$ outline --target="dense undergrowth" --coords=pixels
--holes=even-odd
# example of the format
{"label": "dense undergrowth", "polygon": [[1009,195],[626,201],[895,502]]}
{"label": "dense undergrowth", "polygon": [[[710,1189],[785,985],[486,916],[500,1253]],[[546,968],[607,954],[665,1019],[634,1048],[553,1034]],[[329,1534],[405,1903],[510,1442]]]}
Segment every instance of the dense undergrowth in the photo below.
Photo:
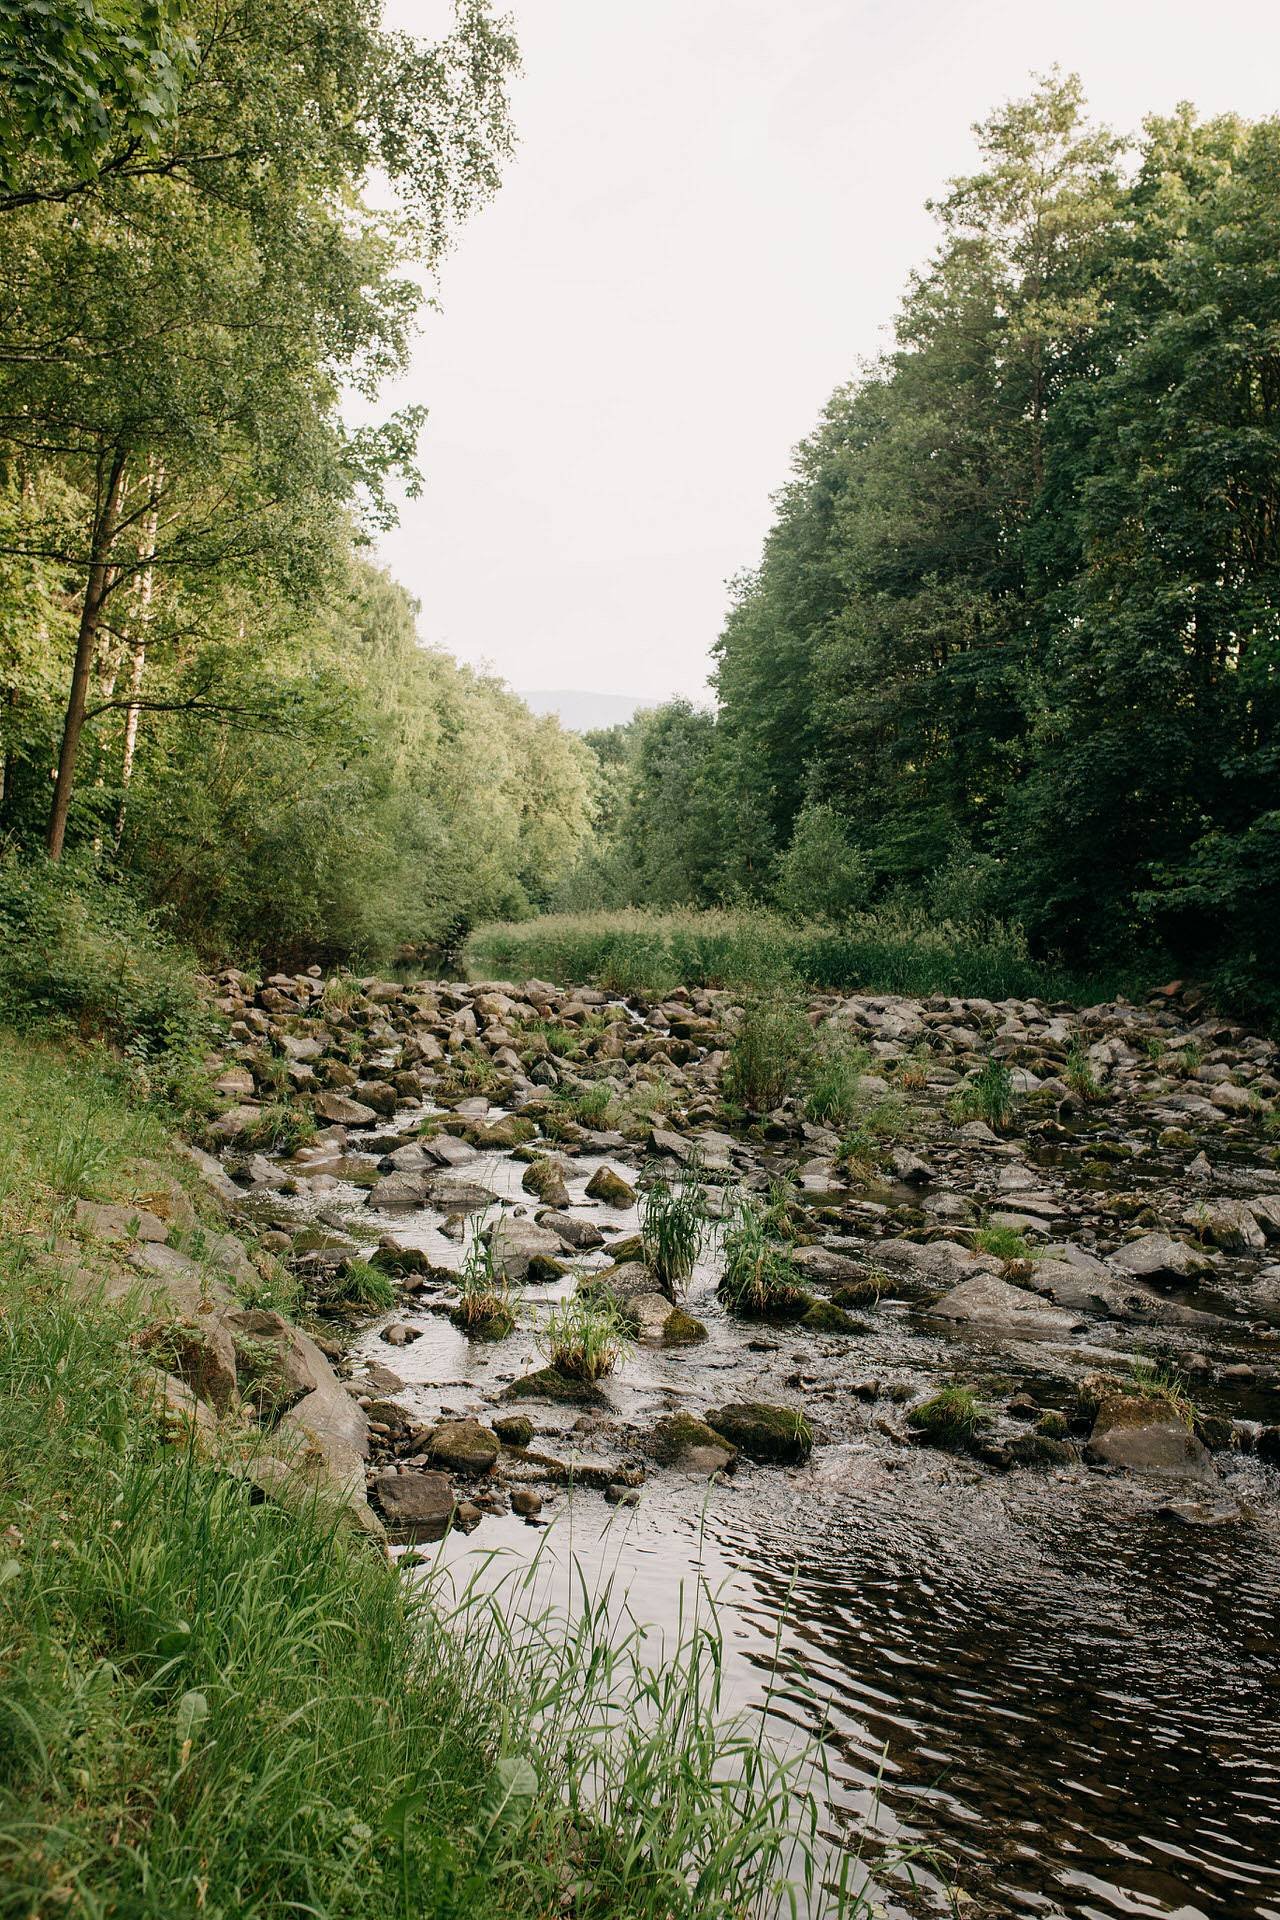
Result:
{"label": "dense undergrowth", "polygon": [[[57,915],[42,921],[46,972],[33,980],[21,1031],[0,1027],[0,1914],[7,1916],[312,1916],[479,1920],[570,1913],[584,1920],[727,1920],[792,1911],[794,1886],[809,1883],[812,1912],[858,1914],[860,1901],[837,1886],[819,1890],[815,1750],[776,1755],[759,1716],[731,1722],[722,1711],[720,1633],[706,1596],[675,1645],[653,1646],[610,1590],[581,1594],[571,1614],[544,1610],[535,1571],[453,1592],[442,1572],[400,1573],[317,1503],[257,1503],[231,1449],[201,1453],[161,1429],[130,1311],[86,1298],[75,1277],[86,1254],[71,1238],[75,1198],[132,1198],[159,1173],[192,1179],[169,1149],[173,1107],[156,1040],[146,1061],[76,1036],[96,1022],[126,1034],[135,994],[145,1006],[184,963],[160,941],[120,951],[121,928],[88,925],[77,911],[62,943]],[[22,997],[12,949],[1,972],[10,1016]]]}
{"label": "dense undergrowth", "polygon": [[655,913],[634,910],[584,915],[563,914],[481,927],[470,939],[465,956],[472,976],[523,978],[542,975],[558,982],[586,981],[617,992],[666,992],[679,985],[765,985],[784,977],[815,988],[922,995],[949,994],[992,998],[1029,997],[1095,1002],[1125,991],[1133,995],[1151,982],[1121,974],[1088,977],[1033,960],[1017,928],[990,919],[973,925],[931,922],[923,915],[890,911],[857,915],[839,926],[797,922],[766,912],[716,910]]}

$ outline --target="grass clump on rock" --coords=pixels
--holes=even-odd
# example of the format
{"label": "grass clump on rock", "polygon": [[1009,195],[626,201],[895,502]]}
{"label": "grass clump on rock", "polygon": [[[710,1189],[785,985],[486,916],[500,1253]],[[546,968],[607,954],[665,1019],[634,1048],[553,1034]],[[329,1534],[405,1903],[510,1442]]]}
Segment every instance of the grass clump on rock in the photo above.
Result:
{"label": "grass clump on rock", "polygon": [[736,1220],[724,1238],[725,1270],[717,1291],[730,1312],[740,1317],[798,1319],[814,1304],[812,1294],[796,1284],[788,1254],[771,1236],[767,1217],[753,1201],[743,1199]]}
{"label": "grass clump on rock", "polygon": [[460,1297],[450,1316],[456,1326],[473,1338],[493,1340],[504,1338],[515,1327],[515,1314],[507,1281],[497,1262],[490,1242],[482,1236],[478,1219],[473,1224],[473,1232],[458,1278]]}
{"label": "grass clump on rock", "polygon": [[641,1236],[644,1258],[665,1288],[674,1289],[689,1278],[706,1241],[708,1225],[705,1199],[694,1167],[689,1167],[673,1182],[655,1175],[646,1190],[641,1217]]}
{"label": "grass clump on rock", "polygon": [[706,1424],[749,1458],[763,1464],[801,1464],[808,1459],[813,1443],[812,1431],[803,1413],[796,1409],[755,1402],[740,1402],[709,1410]]}
{"label": "grass clump on rock", "polygon": [[537,1343],[551,1370],[566,1380],[592,1384],[612,1372],[630,1350],[631,1342],[622,1313],[614,1302],[600,1292],[589,1294],[579,1292],[552,1307],[537,1336]]}
{"label": "grass clump on rock", "polygon": [[971,1389],[952,1384],[908,1412],[907,1424],[926,1444],[959,1450],[971,1447],[991,1423],[991,1415]]}

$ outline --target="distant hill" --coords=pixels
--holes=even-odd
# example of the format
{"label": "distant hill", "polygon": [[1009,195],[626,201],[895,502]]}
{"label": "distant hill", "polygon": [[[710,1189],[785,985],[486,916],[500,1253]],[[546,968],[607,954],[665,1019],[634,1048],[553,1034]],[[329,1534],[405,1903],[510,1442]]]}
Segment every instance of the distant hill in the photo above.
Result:
{"label": "distant hill", "polygon": [[555,714],[566,729],[581,732],[627,724],[641,708],[659,704],[655,701],[622,695],[576,690],[521,691],[519,697],[538,715]]}

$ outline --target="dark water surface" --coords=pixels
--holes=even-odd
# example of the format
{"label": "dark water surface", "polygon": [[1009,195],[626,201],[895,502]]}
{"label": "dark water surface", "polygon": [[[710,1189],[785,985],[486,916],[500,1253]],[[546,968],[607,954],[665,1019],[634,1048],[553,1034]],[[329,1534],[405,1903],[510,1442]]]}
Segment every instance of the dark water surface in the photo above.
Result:
{"label": "dark water surface", "polygon": [[[984,1476],[925,1457],[833,1448],[803,1480],[746,1472],[692,1512],[676,1486],[649,1485],[642,1508],[610,1514],[598,1497],[582,1493],[545,1536],[513,1520],[488,1521],[472,1544],[454,1535],[447,1552],[461,1573],[486,1549],[527,1559],[541,1545],[561,1571],[573,1560],[597,1586],[611,1574],[633,1617],[674,1632],[682,1580],[688,1594],[700,1574],[720,1596],[730,1706],[758,1705],[770,1686],[777,1630],[807,1683],[774,1695],[777,1715],[810,1733],[825,1703],[834,1829],[854,1836],[873,1808],[878,1833],[936,1849],[948,1877],[974,1896],[974,1913],[1213,1920],[1277,1920],[1280,1915],[1280,1573],[1274,1539],[1248,1525],[1206,1530],[1173,1529],[1109,1484]],[[568,1586],[549,1573],[547,1597],[572,1604]]]}

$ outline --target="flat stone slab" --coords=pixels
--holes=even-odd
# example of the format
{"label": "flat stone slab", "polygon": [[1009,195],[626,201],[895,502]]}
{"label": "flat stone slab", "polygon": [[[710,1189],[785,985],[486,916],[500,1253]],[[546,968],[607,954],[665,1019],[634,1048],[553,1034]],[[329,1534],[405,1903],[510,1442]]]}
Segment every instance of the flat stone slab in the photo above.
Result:
{"label": "flat stone slab", "polygon": [[1069,1333],[1078,1323],[1079,1317],[1047,1302],[1037,1294],[1015,1286],[993,1274],[983,1273],[960,1283],[926,1309],[931,1317],[983,1328],[1004,1328],[1018,1335],[1048,1335]]}

